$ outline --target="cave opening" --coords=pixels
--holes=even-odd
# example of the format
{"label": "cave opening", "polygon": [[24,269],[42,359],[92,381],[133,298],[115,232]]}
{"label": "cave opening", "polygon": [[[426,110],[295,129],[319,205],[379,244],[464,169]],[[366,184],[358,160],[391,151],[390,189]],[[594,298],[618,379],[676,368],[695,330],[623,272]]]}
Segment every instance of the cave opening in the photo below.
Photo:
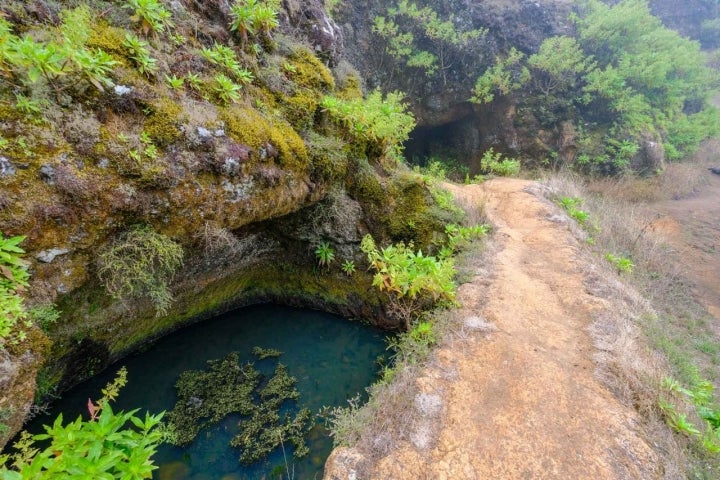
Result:
{"label": "cave opening", "polygon": [[479,158],[477,153],[481,151],[482,143],[482,136],[478,127],[478,118],[473,112],[458,119],[437,125],[419,125],[412,131],[408,140],[405,144],[405,156],[408,162],[414,166],[426,167],[430,162],[439,161],[463,174],[479,174]]}

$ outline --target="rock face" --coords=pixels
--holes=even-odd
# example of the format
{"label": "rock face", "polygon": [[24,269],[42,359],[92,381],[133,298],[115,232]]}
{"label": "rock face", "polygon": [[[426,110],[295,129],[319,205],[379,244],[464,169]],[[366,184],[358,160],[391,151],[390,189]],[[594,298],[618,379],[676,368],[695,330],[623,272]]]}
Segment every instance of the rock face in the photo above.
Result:
{"label": "rock face", "polygon": [[[159,38],[151,47],[159,68],[158,77],[196,72],[205,79],[203,95],[191,88],[171,92],[165,84],[135,72],[125,50],[117,50],[130,26],[129,12],[119,4],[109,7],[104,21],[93,26],[89,47],[105,49],[121,59],[116,88],[100,91],[66,86],[71,95],[52,104],[45,122],[36,121],[3,106],[0,138],[7,140],[0,155],[0,231],[6,236],[22,235],[32,281],[25,300],[28,306],[56,304],[61,316],[45,333],[29,325],[28,339],[0,352],[0,446],[18,429],[33,400],[36,374],[44,360],[42,390],[68,388],[146,342],[182,326],[243,305],[268,301],[320,309],[352,318],[363,318],[391,330],[401,324],[389,315],[363,267],[350,278],[337,267],[319,274],[314,251],[320,242],[330,242],[338,261],[363,262],[358,243],[369,232],[380,242],[407,240],[424,249],[453,216],[439,207],[422,179],[382,163],[380,140],[355,137],[324,116],[319,104],[328,93],[349,98],[362,92],[335,79],[328,66],[339,62],[343,49],[343,34],[318,1],[288,1],[278,16],[281,24],[272,42],[260,37],[252,55],[228,29],[230,17],[227,1],[182,1],[171,4],[177,33],[185,35],[183,45],[172,45]],[[167,311],[159,312],[143,290],[121,300],[109,295],[98,276],[99,255],[133,227],[142,226],[183,247],[183,266],[167,283],[174,301]],[[237,58],[253,66],[255,78],[237,102],[221,100],[215,94],[214,76],[224,71],[198,53],[216,42],[231,46]],[[23,28],[42,29],[27,2],[11,0],[0,5],[0,13]],[[12,93],[0,82],[0,101]],[[58,5],[46,14],[57,17]]]}
{"label": "rock face", "polygon": [[[387,15],[387,8],[393,4],[366,0],[357,2],[348,2],[348,8],[339,12],[336,19],[343,29],[347,57],[359,68],[369,88],[381,87],[385,90],[400,90],[408,93],[408,100],[421,128],[408,144],[408,156],[428,156],[433,139],[446,138],[445,149],[451,149],[449,156],[468,159],[471,165],[478,164],[481,153],[490,147],[510,153],[537,151],[536,139],[537,133],[531,127],[518,129],[511,103],[501,102],[478,107],[468,102],[476,80],[494,62],[497,55],[508,51],[511,46],[525,53],[534,53],[546,37],[570,33],[572,26],[567,18],[575,3],[564,0],[507,2],[496,0],[477,2],[454,0],[429,0],[417,2],[419,6],[431,6],[444,20],[451,17],[458,30],[486,29],[487,33],[466,46],[448,62],[447,70],[428,77],[420,68],[408,67],[385,53],[386,42],[371,31],[374,17]],[[432,51],[433,45],[418,45]],[[434,134],[430,127],[438,129]]]}
{"label": "rock face", "polygon": [[[703,33],[701,27],[704,21],[716,18],[720,15],[720,6],[715,2],[700,0],[684,0],[680,1],[662,0],[652,0],[649,2],[653,14],[661,18],[665,25],[679,32],[683,35],[698,40],[703,40]],[[716,39],[706,45],[710,47],[716,46]]]}

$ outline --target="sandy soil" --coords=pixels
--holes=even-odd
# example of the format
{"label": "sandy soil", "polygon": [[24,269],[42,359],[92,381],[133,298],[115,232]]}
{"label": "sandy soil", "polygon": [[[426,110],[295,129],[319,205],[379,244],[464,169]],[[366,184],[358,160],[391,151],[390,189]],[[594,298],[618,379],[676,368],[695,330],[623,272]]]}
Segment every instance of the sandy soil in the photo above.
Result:
{"label": "sandy soil", "polygon": [[[496,179],[480,185],[449,186],[456,195],[472,201],[484,201],[490,221],[495,227],[493,276],[480,275],[460,288],[461,311],[468,334],[461,346],[453,345],[440,349],[437,359],[417,381],[421,392],[415,397],[415,407],[425,412],[425,419],[408,426],[410,439],[373,467],[370,479],[646,479],[659,478],[657,457],[642,435],[636,410],[624,405],[594,378],[593,347],[587,330],[593,310],[608,308],[604,301],[585,292],[577,242],[552,205],[525,190],[530,182],[512,179]],[[339,448],[329,460],[325,479],[356,478],[350,467],[354,452]]]}

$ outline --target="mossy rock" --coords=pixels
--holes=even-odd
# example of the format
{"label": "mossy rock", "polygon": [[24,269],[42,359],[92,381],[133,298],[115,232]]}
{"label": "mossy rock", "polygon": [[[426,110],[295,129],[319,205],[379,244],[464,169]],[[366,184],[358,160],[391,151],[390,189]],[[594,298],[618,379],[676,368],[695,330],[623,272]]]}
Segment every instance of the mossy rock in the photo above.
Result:
{"label": "mossy rock", "polygon": [[259,112],[251,107],[243,106],[232,106],[221,112],[221,118],[225,122],[227,133],[232,139],[253,149],[257,153],[263,149],[267,150],[267,143],[277,149],[279,163],[284,167],[295,170],[305,170],[309,165],[309,158],[306,146],[302,139],[289,123],[282,119],[273,118],[272,122],[267,119]]}
{"label": "mossy rock", "polygon": [[330,92],[335,89],[335,81],[329,69],[307,48],[301,47],[294,50],[289,59],[289,63],[293,68],[287,73],[292,81],[299,85],[318,91]]}
{"label": "mossy rock", "polygon": [[357,200],[362,203],[366,203],[385,204],[387,197],[384,185],[380,181],[375,171],[369,164],[366,159],[361,159],[356,161],[354,170],[352,175],[348,181],[348,192]]}
{"label": "mossy rock", "polygon": [[309,90],[304,89],[293,96],[283,96],[279,99],[284,105],[283,111],[285,116],[292,125],[301,130],[310,130],[314,124],[315,120],[315,115],[321,99],[317,94]]}
{"label": "mossy rock", "polygon": [[170,98],[164,97],[151,106],[152,112],[145,122],[144,126],[144,130],[157,146],[164,147],[177,141],[182,135],[181,128],[183,108]]}
{"label": "mossy rock", "polygon": [[362,85],[359,77],[354,73],[349,75],[344,79],[342,84],[337,87],[336,96],[344,100],[350,100],[359,99],[363,97]]}
{"label": "mossy rock", "polygon": [[112,56],[115,60],[125,63],[128,53],[127,49],[124,45],[126,32],[124,29],[112,26],[104,21],[99,21],[94,25],[87,42],[88,47],[99,48]]}
{"label": "mossy rock", "polygon": [[330,182],[340,180],[346,177],[348,170],[348,159],[343,151],[344,143],[336,137],[326,136],[321,135],[315,132],[309,132],[306,136],[306,142],[308,146],[312,167],[313,178],[316,180],[322,180]]}

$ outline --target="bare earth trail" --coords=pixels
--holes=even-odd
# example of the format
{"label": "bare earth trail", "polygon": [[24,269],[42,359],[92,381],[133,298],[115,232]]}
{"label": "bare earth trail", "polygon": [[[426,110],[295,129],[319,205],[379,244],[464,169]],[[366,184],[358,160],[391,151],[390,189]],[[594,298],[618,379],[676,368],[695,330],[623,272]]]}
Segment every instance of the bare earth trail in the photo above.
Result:
{"label": "bare earth trail", "polygon": [[593,347],[587,330],[593,310],[607,308],[605,301],[586,293],[578,257],[579,246],[565,224],[548,220],[554,213],[550,204],[525,190],[532,182],[512,179],[497,179],[481,185],[458,186],[448,185],[455,195],[471,202],[483,202],[495,230],[495,265],[491,277],[477,276],[472,282],[462,285],[459,292],[463,318],[492,322],[497,329],[475,330],[460,347],[440,349],[438,360],[418,381],[421,391],[442,397],[442,412],[436,425],[439,430],[431,442],[423,441],[423,424],[407,427],[416,430],[405,444],[374,466],[371,478],[384,479],[650,479],[660,477],[656,455],[643,437],[635,410],[624,405],[594,378]]}

